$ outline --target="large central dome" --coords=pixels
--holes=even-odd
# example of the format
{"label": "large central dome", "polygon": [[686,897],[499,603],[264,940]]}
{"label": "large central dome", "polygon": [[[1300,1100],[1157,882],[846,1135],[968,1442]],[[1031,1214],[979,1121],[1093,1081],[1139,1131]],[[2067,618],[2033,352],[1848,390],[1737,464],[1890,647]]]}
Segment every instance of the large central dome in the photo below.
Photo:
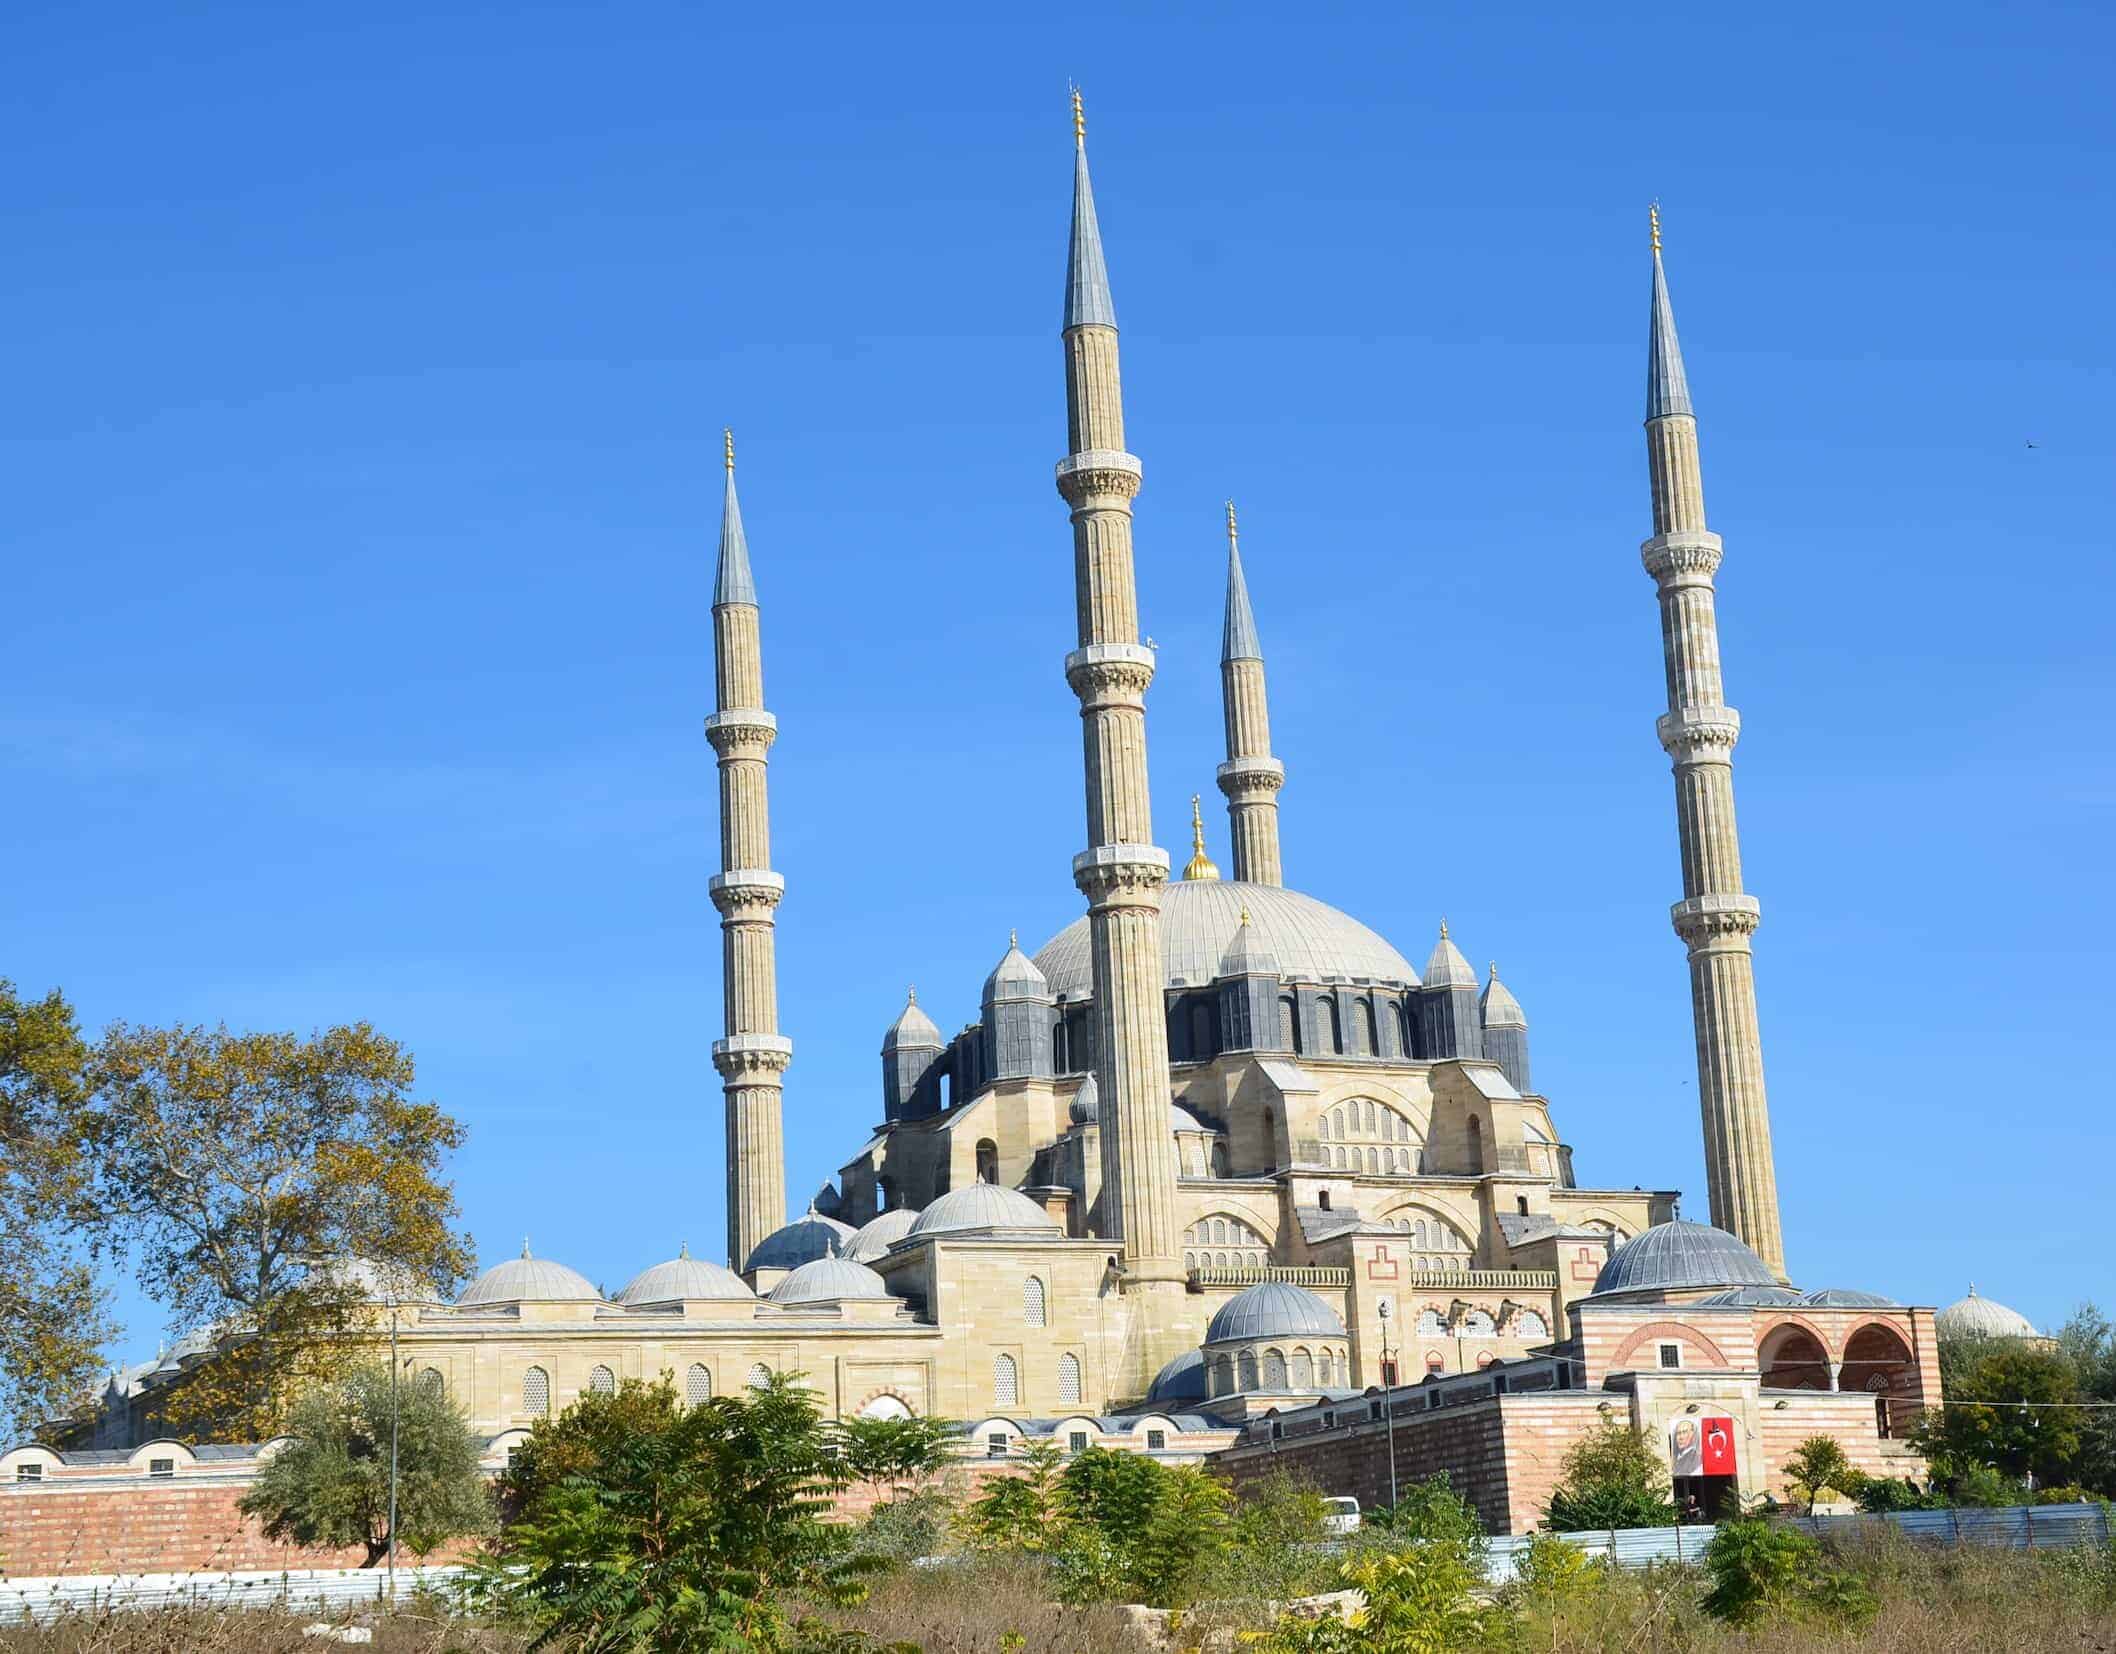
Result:
{"label": "large central dome", "polygon": [[[1253,940],[1272,955],[1282,976],[1302,980],[1346,978],[1414,985],[1421,979],[1410,963],[1377,933],[1345,914],[1295,890],[1246,882],[1204,879],[1171,882],[1162,887],[1160,937],[1165,983],[1172,987],[1210,984],[1247,911]],[[1034,957],[1054,996],[1075,1000],[1092,994],[1088,919],[1082,915],[1041,948]]]}

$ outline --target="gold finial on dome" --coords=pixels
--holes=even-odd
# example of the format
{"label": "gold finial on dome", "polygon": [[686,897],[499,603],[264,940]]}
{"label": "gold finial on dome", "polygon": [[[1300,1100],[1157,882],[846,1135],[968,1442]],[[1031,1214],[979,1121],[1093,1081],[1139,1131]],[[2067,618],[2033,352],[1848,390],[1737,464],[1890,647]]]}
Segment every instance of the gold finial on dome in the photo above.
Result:
{"label": "gold finial on dome", "polygon": [[1658,255],[1662,251],[1660,220],[1657,200],[1649,205],[1649,217],[1651,248],[1654,254]]}
{"label": "gold finial on dome", "polygon": [[1219,869],[1206,853],[1199,794],[1192,795],[1193,856],[1183,872],[1184,881],[1217,880],[1222,877]]}
{"label": "gold finial on dome", "polygon": [[1495,959],[1489,962],[1489,970],[1490,978],[1493,982],[1498,980],[1498,968]]}
{"label": "gold finial on dome", "polygon": [[1018,929],[1010,927],[1009,940],[1009,945],[1010,949],[1018,948]]}
{"label": "gold finial on dome", "polygon": [[1439,928],[1439,936],[1442,941],[1449,939],[1449,928],[1445,917],[1442,917]]}
{"label": "gold finial on dome", "polygon": [[1085,126],[1082,96],[1078,87],[1074,85],[1071,89],[1071,100],[1073,124],[1077,148],[1084,148],[1084,132]]}

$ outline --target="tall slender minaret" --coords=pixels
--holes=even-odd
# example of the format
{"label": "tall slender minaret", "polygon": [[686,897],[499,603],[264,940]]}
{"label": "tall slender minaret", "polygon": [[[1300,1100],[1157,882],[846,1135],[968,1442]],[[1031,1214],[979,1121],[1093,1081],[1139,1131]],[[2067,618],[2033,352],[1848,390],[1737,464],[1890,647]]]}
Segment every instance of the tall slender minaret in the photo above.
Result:
{"label": "tall slender minaret", "polygon": [[1673,763],[1685,898],[1671,909],[1674,927],[1688,949],[1710,1210],[1713,1223],[1745,1241],[1783,1279],[1785,1266],[1758,1025],[1750,939],[1760,920],[1760,904],[1743,890],[1732,783],[1732,752],[1740,732],[1739,715],[1724,703],[1712,578],[1723,556],[1720,538],[1706,529],[1697,432],[1662,265],[1658,206],[1651,211],[1652,272],[1646,421],[1654,533],[1641,547],[1645,567],[1658,586],[1670,711],[1657,723],[1660,741]]}
{"label": "tall slender minaret", "polygon": [[1084,152],[1084,121],[1077,91],[1073,100],[1077,163],[1063,327],[1070,451],[1056,466],[1057,487],[1071,508],[1079,647],[1065,657],[1066,678],[1079,699],[1083,726],[1088,848],[1074,858],[1074,880],[1088,899],[1103,1181],[1100,1221],[1105,1235],[1122,1238],[1127,1294],[1138,1289],[1143,1300],[1133,1364],[1159,1349],[1171,1320],[1153,1300],[1183,1291],[1160,933],[1160,889],[1170,869],[1168,853],[1152,844],[1143,697],[1155,670],[1153,653],[1139,642],[1130,507],[1142,479],[1140,461],[1124,449],[1116,324]]}
{"label": "tall slender minaret", "polygon": [[1284,783],[1284,765],[1271,753],[1264,662],[1239,553],[1236,513],[1232,500],[1227,503],[1228,568],[1221,668],[1227,761],[1218,768],[1217,782],[1228,801],[1235,880],[1278,886],[1283,884],[1279,838],[1277,793]]}
{"label": "tall slender minaret", "polygon": [[759,1242],[786,1222],[782,1120],[782,1077],[791,1057],[792,1043],[777,1031],[775,911],[784,891],[784,878],[770,868],[767,756],[776,734],[776,720],[763,706],[759,610],[736,493],[732,431],[726,434],[724,508],[713,607],[716,672],[716,712],[706,720],[706,733],[719,758],[722,870],[709,881],[710,897],[722,917],[725,1037],[715,1042],[711,1054],[725,1085],[728,1249],[731,1266],[740,1271]]}

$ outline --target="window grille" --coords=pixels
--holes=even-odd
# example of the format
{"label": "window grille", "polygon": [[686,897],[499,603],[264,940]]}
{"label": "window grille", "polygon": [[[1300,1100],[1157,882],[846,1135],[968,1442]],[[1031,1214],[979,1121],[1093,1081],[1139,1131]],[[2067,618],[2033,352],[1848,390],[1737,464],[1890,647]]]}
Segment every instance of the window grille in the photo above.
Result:
{"label": "window grille", "polygon": [[1062,1355],[1059,1365],[1059,1398],[1061,1405],[1075,1406],[1081,1403],[1082,1377],[1081,1363],[1076,1355],[1069,1352]]}
{"label": "window grille", "polygon": [[550,1392],[548,1374],[540,1367],[531,1366],[525,1373],[522,1386],[523,1412],[533,1416],[546,1416],[549,1411]]}
{"label": "window grille", "polygon": [[987,1458],[1004,1458],[1008,1451],[1009,1438],[1005,1432],[994,1432],[987,1436]]}
{"label": "window grille", "polygon": [[1147,1450],[1156,1452],[1166,1450],[1166,1432],[1159,1429],[1149,1429],[1146,1434]]}
{"label": "window grille", "polygon": [[1030,1327],[1044,1327],[1047,1323],[1045,1285],[1038,1276],[1030,1275],[1024,1279],[1023,1296],[1025,1324]]}
{"label": "window grille", "polygon": [[694,1406],[710,1401],[713,1393],[710,1370],[703,1364],[694,1363],[688,1368],[685,1384],[685,1398],[687,1403]]}
{"label": "window grille", "polygon": [[1659,1346],[1659,1366],[1664,1369],[1678,1369],[1680,1365],[1680,1345],[1675,1343],[1664,1343]]}
{"label": "window grille", "polygon": [[156,1458],[149,1461],[149,1476],[160,1478],[173,1477],[175,1472],[175,1460],[171,1458]]}
{"label": "window grille", "polygon": [[609,1367],[597,1364],[591,1371],[589,1376],[588,1389],[590,1393],[601,1395],[614,1394],[616,1389],[615,1375]]}
{"label": "window grille", "polygon": [[40,1482],[43,1476],[43,1465],[35,1463],[25,1463],[17,1466],[16,1479],[17,1483]]}
{"label": "window grille", "polygon": [[1086,1451],[1088,1444],[1088,1434],[1082,1430],[1069,1433],[1068,1440],[1069,1451],[1073,1453],[1080,1453]]}
{"label": "window grille", "polygon": [[746,1380],[747,1387],[755,1391],[768,1388],[771,1381],[771,1375],[768,1368],[763,1363],[757,1363],[750,1368]]}
{"label": "window grille", "polygon": [[1002,1353],[995,1357],[993,1367],[993,1383],[994,1405],[1008,1407],[1017,1405],[1019,1390],[1017,1365],[1010,1355]]}
{"label": "window grille", "polygon": [[430,1397],[439,1397],[445,1394],[446,1386],[445,1377],[439,1368],[429,1367],[421,1372],[417,1381],[422,1391]]}

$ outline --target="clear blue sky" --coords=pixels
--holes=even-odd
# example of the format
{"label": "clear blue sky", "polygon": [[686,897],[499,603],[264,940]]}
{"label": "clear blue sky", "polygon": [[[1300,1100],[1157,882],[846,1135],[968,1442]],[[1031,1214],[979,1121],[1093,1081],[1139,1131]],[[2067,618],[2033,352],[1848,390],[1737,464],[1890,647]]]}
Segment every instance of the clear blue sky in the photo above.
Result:
{"label": "clear blue sky", "polygon": [[[423,1089],[470,1125],[459,1190],[487,1261],[533,1242],[605,1283],[723,1232],[714,820],[709,605],[722,423],[734,424],[765,623],[780,918],[790,1193],[798,1205],[879,1117],[877,1043],[910,981],[946,1028],[963,1023],[1011,925],[1033,942],[1081,911],[1067,865],[1082,839],[1067,522],[1049,476],[1065,439],[1057,329],[1071,159],[1064,86],[1081,81],[1124,347],[1145,626],[1161,649],[1149,720],[1158,833],[1173,848],[1219,756],[1220,500],[1236,497],[1274,697],[1288,881],[1360,915],[1421,961],[1442,914],[1476,961],[1496,956],[1532,1019],[1535,1068],[1586,1181],[1682,1187],[1705,1216],[1670,786],[1652,728],[1662,697],[1641,433],[1648,199],[1659,196],[1717,530],[1729,695],[1747,719],[1737,771],[1788,1248],[1796,1278],[1946,1303],[1974,1281],[2044,1322],[2116,1287],[2109,1243],[2113,595],[2115,26],[2106,7],[1427,8],[736,8],[640,2],[623,6],[17,6],[6,27],[7,645],[0,653],[4,974],[72,994],[85,1018],[304,1028],[365,1016],[416,1051]],[[159,1316],[128,1291],[129,1351],[152,1350]]]}

